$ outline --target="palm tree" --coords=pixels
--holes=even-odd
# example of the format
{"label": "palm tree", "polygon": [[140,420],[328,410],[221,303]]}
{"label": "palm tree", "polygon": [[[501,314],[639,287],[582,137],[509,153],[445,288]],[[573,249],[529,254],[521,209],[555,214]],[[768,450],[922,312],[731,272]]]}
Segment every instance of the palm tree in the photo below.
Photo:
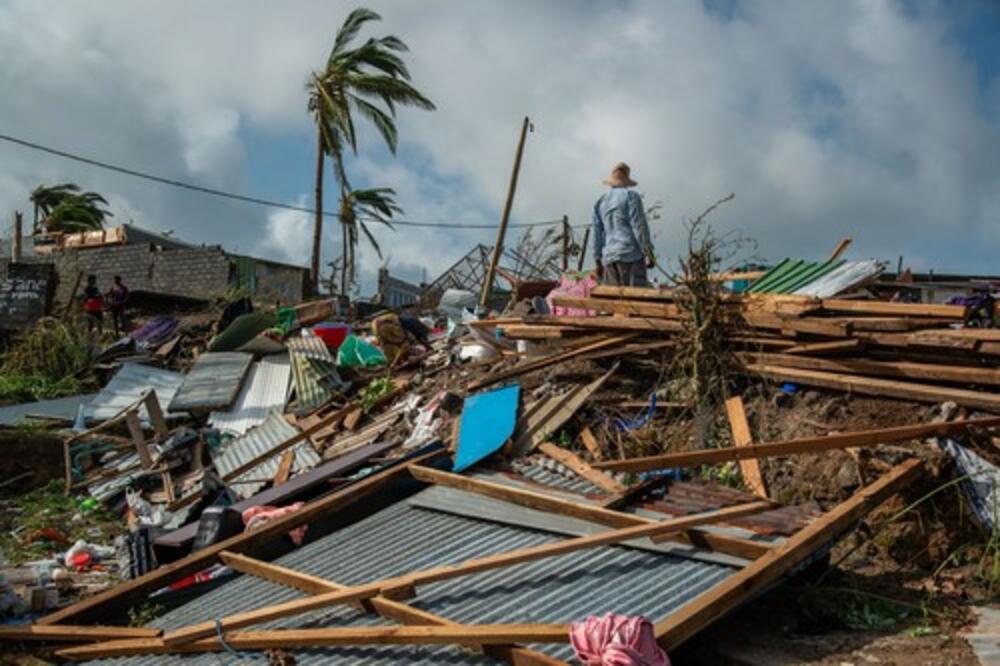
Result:
{"label": "palm tree", "polygon": [[[408,50],[406,44],[396,36],[373,38],[354,48],[348,48],[365,23],[382,19],[376,12],[360,7],[351,12],[339,30],[324,69],[312,74],[307,84],[308,109],[317,127],[317,158],[315,182],[316,209],[311,263],[314,285],[318,287],[322,222],[323,170],[325,156],[332,159],[342,201],[348,198],[352,191],[344,165],[344,154],[347,148],[356,155],[357,147],[354,114],[358,113],[372,123],[394,155],[399,141],[394,119],[396,106],[414,106],[427,110],[434,110],[435,106],[410,84],[410,76],[407,66],[398,54]],[[347,244],[357,242],[357,229],[341,222],[345,261],[341,268],[343,277],[356,275],[356,267],[346,259],[354,256],[354,246],[348,250]],[[342,280],[342,291],[346,283]]]}
{"label": "palm tree", "polygon": [[78,185],[71,183],[65,183],[49,187],[43,186],[35,187],[30,196],[34,209],[34,230],[73,232],[102,229],[106,218],[114,216],[102,207],[108,204],[107,200],[96,192],[81,192]]}
{"label": "palm tree", "polygon": [[[340,266],[341,272],[341,289],[345,294],[349,286],[354,283],[356,275],[355,253],[358,241],[359,229],[367,238],[381,259],[381,249],[365,222],[377,222],[392,227],[391,220],[394,215],[404,213],[396,203],[394,190],[390,188],[375,188],[370,189],[353,190],[341,198],[339,212],[340,221],[346,237],[344,259]],[[348,272],[348,265],[353,269]]]}

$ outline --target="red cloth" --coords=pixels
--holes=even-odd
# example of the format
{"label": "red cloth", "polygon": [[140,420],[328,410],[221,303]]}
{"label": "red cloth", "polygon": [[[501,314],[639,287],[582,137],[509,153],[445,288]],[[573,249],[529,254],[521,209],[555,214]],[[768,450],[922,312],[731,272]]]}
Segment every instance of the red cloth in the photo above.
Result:
{"label": "red cloth", "polygon": [[[276,519],[295,512],[302,508],[304,503],[300,501],[284,507],[276,507],[264,505],[248,508],[242,514],[242,518],[245,525],[245,531],[250,531]],[[296,545],[301,545],[308,527],[307,525],[303,525],[290,531],[289,536]]]}
{"label": "red cloth", "polygon": [[99,297],[91,297],[84,300],[83,307],[85,312],[90,313],[95,313],[102,312],[103,308],[103,298],[98,296]]}
{"label": "red cloth", "polygon": [[584,621],[571,624],[570,631],[570,640],[577,658],[586,666],[670,666],[669,658],[656,642],[653,627],[649,620],[641,616],[631,617],[609,613],[601,617],[591,616]]}

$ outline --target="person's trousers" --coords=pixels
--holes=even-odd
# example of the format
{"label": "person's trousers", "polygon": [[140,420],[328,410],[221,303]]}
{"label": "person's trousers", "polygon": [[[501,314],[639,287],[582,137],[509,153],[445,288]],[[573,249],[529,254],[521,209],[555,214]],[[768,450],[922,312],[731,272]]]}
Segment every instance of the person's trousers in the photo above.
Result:
{"label": "person's trousers", "polygon": [[603,283],[608,285],[617,286],[625,286],[644,287],[649,286],[647,275],[647,269],[643,260],[632,262],[612,262],[604,266],[604,276]]}

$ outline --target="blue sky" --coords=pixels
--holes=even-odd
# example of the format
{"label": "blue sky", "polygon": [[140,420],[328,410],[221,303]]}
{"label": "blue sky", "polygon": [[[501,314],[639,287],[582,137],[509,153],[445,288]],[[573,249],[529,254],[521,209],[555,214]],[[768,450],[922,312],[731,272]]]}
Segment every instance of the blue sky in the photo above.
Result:
{"label": "blue sky", "polygon": [[[824,257],[845,235],[855,238],[849,256],[903,262],[918,269],[998,273],[1000,181],[1000,2],[904,2],[868,0],[671,3],[644,1],[609,3],[372,0],[384,19],[365,34],[396,33],[409,43],[413,80],[438,105],[438,112],[400,111],[400,153],[393,158],[367,130],[351,169],[356,185],[395,187],[407,219],[495,224],[499,217],[520,121],[528,113],[537,128],[528,140],[514,219],[555,219],[566,213],[575,224],[586,223],[607,168],[621,159],[632,164],[641,193],[665,206],[654,232],[660,256],[674,258],[683,246],[683,221],[731,191],[737,197],[711,218],[720,232],[737,230],[757,240],[761,258]],[[290,6],[254,0],[83,3],[0,0],[0,84],[16,93],[0,101],[0,130],[10,134],[170,177],[310,206],[316,147],[305,108],[304,82],[309,71],[322,63],[348,5],[308,0]],[[292,263],[308,264],[310,216],[265,209],[164,188],[0,144],[0,210],[27,209],[27,192],[41,182],[72,180],[109,195],[116,218]],[[479,242],[492,243],[492,230],[377,230],[390,269],[409,280],[441,271]],[[362,292],[370,292],[380,260],[362,246]],[[324,262],[339,254],[339,232],[332,222],[325,228]]]}

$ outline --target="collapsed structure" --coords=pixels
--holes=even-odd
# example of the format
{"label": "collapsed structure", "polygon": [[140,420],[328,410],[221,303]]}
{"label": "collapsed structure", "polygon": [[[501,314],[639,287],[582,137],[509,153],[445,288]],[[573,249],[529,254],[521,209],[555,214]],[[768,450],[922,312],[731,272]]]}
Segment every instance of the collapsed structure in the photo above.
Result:
{"label": "collapsed structure", "polygon": [[[83,661],[130,657],[126,663],[186,663],[214,651],[280,651],[303,663],[563,663],[589,652],[587,617],[612,624],[616,614],[647,619],[630,626],[669,654],[725,615],[819,559],[868,513],[925,475],[928,449],[997,474],[977,452],[977,443],[1000,425],[1000,402],[1000,338],[994,328],[972,327],[969,305],[901,302],[876,298],[877,262],[785,262],[764,273],[717,276],[715,325],[733,367],[724,387],[726,433],[712,437],[685,426],[673,440],[662,436],[669,419],[689,425],[704,417],[683,383],[663,373],[698,340],[699,305],[683,289],[576,287],[589,276],[566,276],[544,303],[513,300],[508,311],[487,319],[427,319],[437,330],[426,352],[389,366],[362,322],[331,324],[332,302],[307,302],[269,319],[256,313],[230,320],[181,373],[158,367],[184,344],[180,322],[151,321],[131,335],[142,356],[130,359],[80,412],[81,424],[65,441],[65,489],[123,509],[138,525],[131,535],[129,580],[46,615],[33,624],[0,629],[0,640],[73,644],[55,652],[60,658]],[[741,395],[797,394],[808,388],[947,406],[933,420],[914,410],[905,424],[771,440],[754,431]],[[872,462],[856,464],[861,481],[829,505],[781,500],[769,487],[769,462],[778,458],[871,448]],[[128,612],[153,599],[171,607],[143,627],[121,626]],[[724,486],[694,472],[722,465],[738,466],[738,487]],[[969,497],[988,509],[994,493],[979,486]],[[126,430],[107,449],[94,448],[100,435]],[[748,281],[741,293],[720,287],[732,279]],[[443,278],[429,288],[469,287]]]}

